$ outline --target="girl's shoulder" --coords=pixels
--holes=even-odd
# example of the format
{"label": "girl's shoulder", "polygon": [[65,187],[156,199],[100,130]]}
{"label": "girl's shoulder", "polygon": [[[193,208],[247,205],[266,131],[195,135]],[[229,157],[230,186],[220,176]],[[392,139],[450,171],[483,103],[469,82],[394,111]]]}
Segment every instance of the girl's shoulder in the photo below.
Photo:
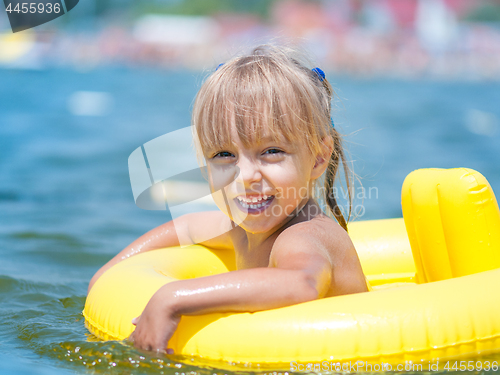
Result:
{"label": "girl's shoulder", "polygon": [[274,244],[271,254],[270,264],[278,264],[280,258],[298,255],[305,261],[309,258],[321,258],[328,263],[332,273],[331,287],[327,296],[355,293],[366,290],[366,280],[355,248],[347,232],[334,220],[326,216],[320,216],[308,221],[300,222],[289,227],[280,234]]}
{"label": "girl's shoulder", "polygon": [[281,248],[285,248],[289,251],[301,251],[305,252],[318,251],[326,254],[330,257],[337,257],[353,250],[354,246],[348,234],[336,221],[325,215],[319,215],[309,220],[296,223],[290,226],[281,232],[276,239],[273,246],[273,251]]}
{"label": "girl's shoulder", "polygon": [[329,241],[335,239],[336,241],[343,240],[350,240],[348,233],[333,219],[324,214],[322,214],[314,217],[309,220],[296,223],[284,230],[280,235],[284,234],[287,235],[299,235],[297,234],[308,236],[317,240],[324,240]]}

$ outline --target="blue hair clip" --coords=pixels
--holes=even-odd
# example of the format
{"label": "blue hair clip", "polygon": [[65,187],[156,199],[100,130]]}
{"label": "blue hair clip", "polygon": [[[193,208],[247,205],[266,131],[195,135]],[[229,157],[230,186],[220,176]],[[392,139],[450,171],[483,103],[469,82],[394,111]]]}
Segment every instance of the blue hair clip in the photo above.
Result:
{"label": "blue hair clip", "polygon": [[217,71],[220,67],[224,65],[224,63],[220,63],[215,70]]}
{"label": "blue hair clip", "polygon": [[[317,67],[315,68],[313,68],[312,71],[316,73],[321,81],[322,83],[326,78],[326,76],[323,70]],[[335,126],[333,120],[333,118],[331,118],[331,125],[333,129]]]}
{"label": "blue hair clip", "polygon": [[314,68],[311,70],[317,74],[319,79],[323,82],[326,77],[324,71],[317,67],[315,68]]}

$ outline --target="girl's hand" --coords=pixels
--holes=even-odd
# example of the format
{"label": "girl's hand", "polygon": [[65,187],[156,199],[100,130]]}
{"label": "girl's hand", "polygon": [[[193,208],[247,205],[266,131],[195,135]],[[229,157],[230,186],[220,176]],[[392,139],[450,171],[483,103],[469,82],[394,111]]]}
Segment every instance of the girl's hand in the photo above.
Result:
{"label": "girl's hand", "polygon": [[144,350],[161,352],[169,354],[173,354],[173,349],[167,349],[168,342],[174,333],[180,320],[180,316],[176,315],[165,301],[161,299],[160,290],[151,298],[140,317],[134,318],[132,322],[136,327],[135,331],[130,335],[129,340],[138,348]]}

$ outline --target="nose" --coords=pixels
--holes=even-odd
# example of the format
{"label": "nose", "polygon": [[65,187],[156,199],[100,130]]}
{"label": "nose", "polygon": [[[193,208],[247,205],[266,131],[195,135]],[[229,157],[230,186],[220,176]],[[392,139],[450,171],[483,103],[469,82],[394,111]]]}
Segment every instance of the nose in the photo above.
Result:
{"label": "nose", "polygon": [[239,176],[245,185],[245,186],[249,186],[253,183],[258,182],[262,180],[262,174],[260,166],[258,162],[250,158],[244,156],[240,156],[237,165],[239,169]]}

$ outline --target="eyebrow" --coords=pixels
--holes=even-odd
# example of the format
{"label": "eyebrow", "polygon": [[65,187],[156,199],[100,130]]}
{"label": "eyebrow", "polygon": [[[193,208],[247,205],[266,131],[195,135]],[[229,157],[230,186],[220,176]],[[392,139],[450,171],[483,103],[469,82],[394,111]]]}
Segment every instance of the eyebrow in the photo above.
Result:
{"label": "eyebrow", "polygon": [[[276,139],[273,136],[269,135],[268,136],[262,137],[260,140],[259,144],[269,143],[278,142],[282,142],[286,144],[292,144],[284,137]],[[215,146],[213,148],[211,147],[207,147],[204,151],[204,153],[207,152],[207,154],[211,154],[213,152],[222,150],[232,145],[232,143],[228,143],[219,147]]]}

